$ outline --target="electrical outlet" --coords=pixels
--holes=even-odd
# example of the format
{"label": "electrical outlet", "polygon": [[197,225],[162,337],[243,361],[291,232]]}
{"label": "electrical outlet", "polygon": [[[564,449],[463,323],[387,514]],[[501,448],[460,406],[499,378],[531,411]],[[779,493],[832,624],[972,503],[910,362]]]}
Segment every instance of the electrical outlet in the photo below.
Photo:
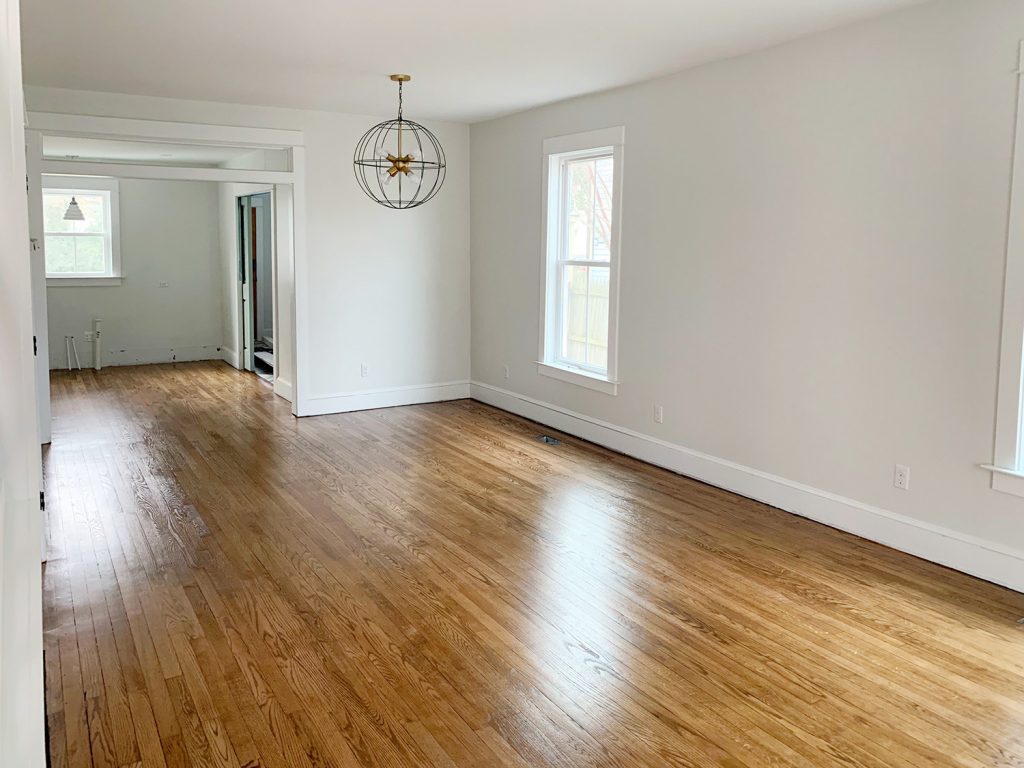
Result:
{"label": "electrical outlet", "polygon": [[160,283],[159,281],[159,287],[164,288],[170,287],[169,286],[169,282],[165,281],[161,281]]}
{"label": "electrical outlet", "polygon": [[910,484],[910,467],[905,465],[895,465],[894,471],[893,482],[894,487],[903,490],[909,490]]}
{"label": "electrical outlet", "polygon": [[369,365],[365,363],[361,363],[361,377],[369,377]]}
{"label": "electrical outlet", "polygon": [[510,379],[510,369],[508,365],[503,366],[503,371],[504,379],[507,379],[506,380]]}
{"label": "electrical outlet", "polygon": [[95,337],[94,332],[90,331],[83,332],[83,340],[89,342],[93,341]]}
{"label": "electrical outlet", "polygon": [[654,407],[654,412],[653,417],[655,422],[660,424],[664,422],[664,413],[663,406],[657,403]]}

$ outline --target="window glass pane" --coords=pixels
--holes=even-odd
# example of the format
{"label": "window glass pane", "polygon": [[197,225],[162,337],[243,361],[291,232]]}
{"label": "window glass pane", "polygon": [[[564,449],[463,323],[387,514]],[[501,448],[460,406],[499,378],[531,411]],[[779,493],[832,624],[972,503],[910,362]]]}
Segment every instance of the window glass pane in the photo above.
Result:
{"label": "window glass pane", "polygon": [[565,266],[563,271],[562,298],[561,360],[604,372],[607,368],[608,357],[610,267]]}
{"label": "window glass pane", "polygon": [[565,189],[564,252],[562,257],[571,260],[591,260],[606,261],[610,259],[613,177],[613,157],[602,157],[567,161],[565,165]]}
{"label": "window glass pane", "polygon": [[54,235],[46,235],[45,240],[46,273],[75,273],[75,258],[74,237]]}
{"label": "window glass pane", "polygon": [[75,237],[75,251],[76,271],[80,273],[106,273],[104,239],[102,235],[93,235]]}
{"label": "window glass pane", "polygon": [[73,221],[64,221],[63,217],[70,202],[71,194],[45,193],[43,198],[44,232],[73,232]]}
{"label": "window glass pane", "polygon": [[586,360],[587,312],[587,278],[588,268],[580,266],[566,266],[564,272],[563,297],[561,355],[564,360],[584,364]]}
{"label": "window glass pane", "polygon": [[603,370],[607,368],[608,352],[609,303],[610,269],[606,267],[592,267],[588,269],[589,274],[587,300],[588,316],[587,329],[587,365]]}

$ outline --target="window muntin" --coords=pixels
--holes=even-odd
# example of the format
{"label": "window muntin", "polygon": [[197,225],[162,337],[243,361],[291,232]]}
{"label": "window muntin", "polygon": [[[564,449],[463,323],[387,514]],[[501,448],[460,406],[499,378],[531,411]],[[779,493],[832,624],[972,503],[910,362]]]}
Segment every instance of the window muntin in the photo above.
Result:
{"label": "window muntin", "polygon": [[[111,189],[92,189],[79,185],[65,187],[54,185],[43,188],[43,227],[47,278],[107,278],[119,276],[113,208],[116,203],[116,192]],[[73,196],[86,219],[81,221],[65,220],[64,215]]]}

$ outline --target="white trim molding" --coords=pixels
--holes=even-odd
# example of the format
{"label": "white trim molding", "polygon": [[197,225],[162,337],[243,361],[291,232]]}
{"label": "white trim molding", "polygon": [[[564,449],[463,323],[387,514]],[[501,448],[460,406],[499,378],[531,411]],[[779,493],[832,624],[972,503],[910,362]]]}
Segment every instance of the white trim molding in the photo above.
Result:
{"label": "white trim molding", "polygon": [[307,409],[301,416],[311,416],[444,401],[470,398],[470,382],[466,380],[449,382],[354,391],[350,392],[308,397]]}
{"label": "white trim molding", "polygon": [[613,396],[617,395],[618,383],[598,374],[589,372],[583,369],[574,369],[570,367],[538,361],[537,365],[539,374],[558,380],[574,384]]}
{"label": "white trim molding", "polygon": [[981,468],[992,472],[992,483],[991,487],[995,490],[1004,493],[1024,497],[1024,473],[1016,470],[1012,470],[987,464],[982,464]]}
{"label": "white trim molding", "polygon": [[176,143],[209,145],[245,146],[255,148],[285,148],[304,145],[304,133],[298,130],[211,125],[195,123],[159,121],[141,119],[28,111],[26,115],[26,122],[29,128],[46,134],[66,136],[103,137],[114,135],[125,140],[163,141],[172,140]]}
{"label": "white trim molding", "polygon": [[102,161],[72,160],[44,160],[40,161],[43,173],[47,175],[68,175],[110,177],[136,179],[183,180],[215,182],[287,184],[295,183],[295,173],[290,171],[275,171],[210,167],[149,165],[137,163],[122,163]]}
{"label": "white trim molding", "polygon": [[474,381],[471,386],[471,398],[519,415],[646,462],[884,545],[1024,593],[1024,552],[896,513],[646,435],[482,382]]}
{"label": "white trim molding", "polygon": [[119,276],[89,277],[57,277],[50,276],[46,278],[46,287],[114,287],[122,285],[123,277]]}

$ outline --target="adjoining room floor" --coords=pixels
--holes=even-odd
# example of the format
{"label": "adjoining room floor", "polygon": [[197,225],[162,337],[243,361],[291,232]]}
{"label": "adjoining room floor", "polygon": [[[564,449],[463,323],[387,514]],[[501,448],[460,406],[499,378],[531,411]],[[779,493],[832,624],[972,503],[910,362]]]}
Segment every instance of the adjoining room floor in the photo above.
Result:
{"label": "adjoining room floor", "polygon": [[807,766],[1024,766],[1024,597],[559,434],[557,447],[538,442],[542,427],[469,400],[304,419],[254,378],[217,362],[54,373],[54,441],[45,458],[49,552],[44,581],[47,696],[52,766],[259,766],[281,768],[332,766]]}
{"label": "adjoining room floor", "polygon": [[273,351],[270,349],[258,349],[254,353],[254,372],[263,379],[273,383],[274,373],[274,362]]}

